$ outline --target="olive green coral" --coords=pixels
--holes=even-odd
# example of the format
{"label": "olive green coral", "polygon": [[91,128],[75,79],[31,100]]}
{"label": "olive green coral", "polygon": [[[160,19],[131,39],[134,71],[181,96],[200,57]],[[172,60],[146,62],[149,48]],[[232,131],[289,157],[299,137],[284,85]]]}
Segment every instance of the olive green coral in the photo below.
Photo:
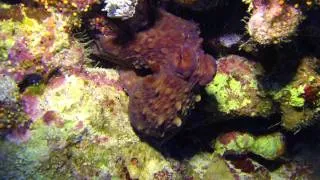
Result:
{"label": "olive green coral", "polygon": [[320,109],[319,108],[320,103],[319,98],[319,89],[320,77],[317,69],[319,66],[317,58],[311,57],[305,57],[300,60],[300,64],[295,75],[290,82],[281,88],[277,89],[273,89],[269,92],[273,97],[273,99],[279,103],[282,114],[282,126],[289,130],[295,131],[302,127],[306,126],[312,123],[315,118],[318,114]]}
{"label": "olive green coral", "polygon": [[242,154],[244,153],[251,152],[260,156],[266,159],[273,160],[280,156],[284,153],[285,147],[284,136],[280,133],[274,133],[269,135],[261,136],[256,137],[250,134],[246,133],[234,132],[230,132],[219,137],[217,141],[215,142],[214,146],[215,152],[222,155],[228,153]]}
{"label": "olive green coral", "polygon": [[222,157],[215,153],[209,154],[211,153],[200,152],[195,155],[184,163],[186,167],[185,177],[186,179],[190,178],[196,180],[217,180],[224,179],[228,180],[247,179],[251,179],[276,180],[285,177],[292,178],[296,175],[297,179],[310,177],[310,171],[307,166],[304,166],[300,164],[290,163],[282,165],[281,167],[273,171],[268,169],[253,159],[247,158],[248,157],[243,158],[227,159]]}
{"label": "olive green coral", "polygon": [[197,180],[204,179],[233,179],[233,175],[225,160],[215,154],[213,154],[201,152],[197,154],[190,159],[186,162],[186,174],[190,177]]}
{"label": "olive green coral", "polygon": [[[21,13],[22,17],[18,19],[10,18],[12,19],[2,19],[0,22],[0,36],[5,40],[0,42],[2,43],[0,47],[2,60],[6,60],[8,57],[10,48],[18,41],[22,39],[28,44],[28,48],[31,53],[36,57],[43,56],[44,53],[53,53],[58,51],[64,48],[69,46],[69,41],[66,40],[70,38],[66,30],[68,21],[68,17],[63,16],[58,13],[53,13],[46,18],[42,21],[40,21],[36,18],[31,16],[27,13],[30,9],[29,7],[25,7],[9,6],[11,8],[16,8],[17,13]],[[41,12],[41,9],[37,10]]]}
{"label": "olive green coral", "polygon": [[207,94],[211,97],[210,104],[218,107],[218,111],[228,115],[249,116],[254,117],[258,116],[262,116],[266,117],[272,113],[272,104],[271,100],[267,97],[265,92],[260,86],[259,78],[263,75],[263,70],[261,66],[257,63],[250,61],[245,58],[235,55],[231,55],[226,57],[220,58],[217,63],[218,65],[217,69],[218,69],[217,73],[212,82],[211,82],[206,86],[206,90]]}

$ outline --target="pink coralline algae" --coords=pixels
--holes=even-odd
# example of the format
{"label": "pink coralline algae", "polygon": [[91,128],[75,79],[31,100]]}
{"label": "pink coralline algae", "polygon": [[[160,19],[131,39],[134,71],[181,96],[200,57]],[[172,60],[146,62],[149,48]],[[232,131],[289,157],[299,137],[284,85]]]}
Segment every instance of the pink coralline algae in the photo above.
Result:
{"label": "pink coralline algae", "polygon": [[35,96],[29,95],[25,95],[22,97],[22,101],[24,112],[25,112],[29,115],[32,120],[34,120],[38,117],[40,113],[37,109],[36,107],[38,106],[39,102],[38,98]]}
{"label": "pink coralline algae", "polygon": [[303,19],[302,12],[289,3],[285,3],[285,1],[273,0],[253,0],[253,14],[249,20],[247,28],[249,33],[253,40],[261,44],[267,45],[268,44],[276,44],[289,39],[293,35],[294,35],[298,26]]}
{"label": "pink coralline algae", "polygon": [[111,55],[119,59],[120,63],[131,64],[137,69],[148,69],[152,74],[142,77],[137,76],[133,73],[123,73],[122,77],[128,93],[130,97],[130,103],[129,107],[131,122],[134,127],[144,134],[162,138],[168,132],[181,126],[183,119],[194,102],[196,97],[192,91],[197,85],[204,85],[211,81],[215,73],[216,68],[214,58],[209,55],[205,54],[201,47],[202,40],[199,36],[199,31],[197,25],[160,10],[159,13],[159,18],[151,28],[137,33],[134,38],[124,42],[118,42],[118,34],[121,30],[114,28],[110,29],[100,24],[109,24],[96,17],[91,23],[95,28],[100,30],[101,34],[98,38],[98,43],[101,53]]}

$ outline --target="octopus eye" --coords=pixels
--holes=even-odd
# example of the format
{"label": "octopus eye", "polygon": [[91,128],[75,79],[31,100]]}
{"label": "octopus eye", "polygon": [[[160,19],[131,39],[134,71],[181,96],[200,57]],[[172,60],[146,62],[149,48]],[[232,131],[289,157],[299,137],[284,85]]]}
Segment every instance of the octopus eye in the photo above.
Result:
{"label": "octopus eye", "polygon": [[186,79],[190,77],[190,76],[196,68],[197,59],[196,54],[191,50],[193,49],[185,47],[181,49],[180,53],[176,59],[173,62],[175,69],[176,72],[181,75]]}

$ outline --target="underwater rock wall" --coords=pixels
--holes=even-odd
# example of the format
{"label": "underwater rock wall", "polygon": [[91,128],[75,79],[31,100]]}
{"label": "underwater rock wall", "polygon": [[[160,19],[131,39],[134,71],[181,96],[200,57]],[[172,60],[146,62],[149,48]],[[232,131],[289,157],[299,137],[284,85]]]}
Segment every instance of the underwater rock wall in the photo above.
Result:
{"label": "underwater rock wall", "polygon": [[101,179],[180,180],[261,179],[318,179],[320,138],[319,133],[319,55],[320,14],[318,1],[247,0],[243,1],[171,0],[119,0],[35,0],[31,1],[17,0],[0,2],[0,179]]}

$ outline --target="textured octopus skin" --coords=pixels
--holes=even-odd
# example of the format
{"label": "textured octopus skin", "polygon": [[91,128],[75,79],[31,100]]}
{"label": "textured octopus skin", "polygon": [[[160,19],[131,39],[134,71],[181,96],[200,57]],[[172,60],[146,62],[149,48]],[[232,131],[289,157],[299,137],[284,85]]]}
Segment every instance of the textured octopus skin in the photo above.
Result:
{"label": "textured octopus skin", "polygon": [[195,101],[194,88],[206,84],[212,80],[216,71],[215,61],[213,57],[205,53],[201,48],[202,40],[199,36],[199,31],[196,24],[182,19],[159,9],[159,17],[153,26],[143,31],[136,33],[134,37],[126,41],[119,41],[119,30],[115,27],[108,29],[104,28],[104,31],[98,36],[97,44],[99,45],[101,53],[112,55],[115,58],[122,63],[131,64],[136,69],[147,69],[151,71],[151,74],[141,77],[132,72],[126,72],[122,73],[121,78],[130,98],[129,111],[131,123],[135,129],[147,136],[160,137],[164,137],[177,129],[182,125],[189,110],[193,105]]}

